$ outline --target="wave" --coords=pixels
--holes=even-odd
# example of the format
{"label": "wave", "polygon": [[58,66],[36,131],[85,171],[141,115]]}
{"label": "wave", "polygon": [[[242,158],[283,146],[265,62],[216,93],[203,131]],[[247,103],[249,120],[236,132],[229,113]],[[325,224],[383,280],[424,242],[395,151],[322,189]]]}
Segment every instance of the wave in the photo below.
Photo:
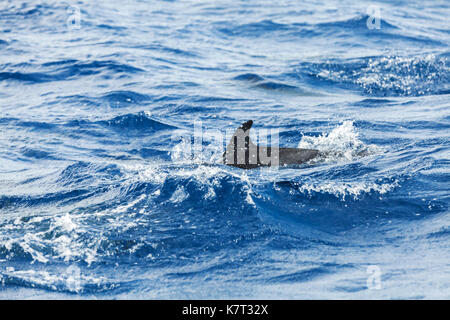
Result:
{"label": "wave", "polygon": [[243,24],[237,24],[231,21],[216,23],[216,30],[227,37],[237,37],[256,38],[266,36],[272,37],[276,36],[288,39],[295,39],[302,38],[310,40],[316,38],[336,38],[336,36],[349,38],[360,37],[364,37],[364,42],[370,41],[390,44],[393,40],[409,43],[418,43],[423,46],[427,46],[434,47],[438,46],[444,48],[446,47],[446,43],[428,37],[409,34],[397,26],[392,21],[388,21],[381,16],[379,28],[369,30],[368,23],[371,17],[366,14],[360,14],[345,20],[337,20],[315,23],[296,22],[292,23],[280,23],[269,20],[265,20]]}
{"label": "wave", "polygon": [[140,112],[136,114],[127,114],[119,116],[109,120],[104,120],[96,122],[105,126],[113,128],[117,130],[135,130],[156,131],[173,129],[177,128],[171,125],[152,119],[149,112]]}
{"label": "wave", "polygon": [[62,96],[57,98],[69,103],[75,105],[81,104],[88,107],[96,107],[107,106],[111,108],[118,108],[134,106],[139,105],[145,105],[152,101],[154,102],[155,97],[147,94],[140,93],[135,91],[127,90],[118,90],[104,93],[98,96],[76,95]]}
{"label": "wave", "polygon": [[56,181],[58,185],[62,186],[66,188],[70,186],[86,186],[92,186],[108,182],[115,181],[122,177],[122,173],[119,167],[114,164],[100,164],[82,161],[79,161],[69,165],[61,171]]}
{"label": "wave", "polygon": [[10,65],[6,67],[12,71],[7,71],[7,70],[0,72],[0,80],[12,80],[29,83],[39,83],[57,81],[64,81],[77,79],[81,76],[86,76],[102,74],[109,74],[114,77],[123,76],[128,74],[132,74],[143,71],[142,69],[134,67],[130,65],[110,60],[81,61],[71,59],[73,60],[67,60],[47,62],[40,65],[28,65],[27,69],[33,68],[42,71],[36,72],[25,72],[17,70],[24,67],[19,65]]}
{"label": "wave", "polygon": [[310,82],[320,85],[337,86],[341,88],[348,89],[359,90],[368,95],[385,97],[406,96],[417,96],[439,94],[444,94],[450,89],[450,68],[447,58],[430,54],[425,56],[406,57],[396,56],[387,56],[371,57],[341,61],[333,61],[322,63],[302,63],[298,69],[299,76]]}
{"label": "wave", "polygon": [[50,122],[30,121],[25,121],[17,119],[10,119],[10,122],[17,126],[30,129],[31,130],[41,131],[42,130],[55,130],[57,126],[56,124]]}
{"label": "wave", "polygon": [[131,105],[142,104],[151,101],[151,96],[131,91],[112,91],[103,95],[98,99],[102,102],[106,102],[110,107],[116,107],[126,105]]}
{"label": "wave", "polygon": [[439,46],[445,49],[446,45],[440,41],[427,37],[409,34],[392,23],[389,22],[382,16],[379,21],[379,27],[371,29],[367,25],[370,20],[370,16],[366,15],[361,15],[359,16],[353,17],[346,20],[341,20],[322,23],[314,24],[314,30],[319,31],[320,29],[319,35],[323,36],[331,34],[342,33],[346,34],[348,36],[356,36],[368,38],[372,41],[376,41],[379,43],[389,43],[392,41],[409,42],[418,43],[422,46],[427,46],[434,47]]}
{"label": "wave", "polygon": [[[40,16],[53,15],[55,8],[56,3],[50,4],[46,4],[42,3],[38,4],[26,3],[22,3],[19,7],[19,5],[15,3],[10,2],[4,4],[0,9],[0,13],[4,16],[8,18],[19,16],[24,18],[36,16]],[[60,9],[64,6],[59,6]]]}
{"label": "wave", "polygon": [[241,81],[254,82],[261,82],[265,79],[264,78],[256,74],[252,73],[243,73],[245,74],[241,74],[234,77],[233,80]]}
{"label": "wave", "polygon": [[16,270],[11,267],[0,273],[0,281],[3,285],[10,286],[18,286],[28,288],[34,288],[71,294],[90,293],[98,293],[110,291],[119,286],[120,284],[109,280],[102,276],[88,275],[82,273],[80,267],[73,265],[71,266],[61,267],[51,272],[44,270],[28,269]]}
{"label": "wave", "polygon": [[[340,20],[321,23],[314,24],[320,29],[331,29],[335,31],[337,29],[347,29],[353,32],[357,30],[361,30],[369,32],[374,31],[367,28],[367,22],[370,17],[367,15],[361,15],[359,16],[353,17],[346,20]],[[380,19],[380,30],[398,30],[399,28],[383,19]]]}
{"label": "wave", "polygon": [[0,80],[14,80],[26,82],[37,83],[51,81],[55,81],[56,79],[54,76],[48,75],[44,73],[32,73],[12,72],[0,72]]}
{"label": "wave", "polygon": [[238,81],[247,82],[252,88],[261,89],[267,91],[297,94],[303,96],[322,96],[322,94],[316,93],[294,85],[279,82],[270,80],[267,80],[263,77],[256,74],[250,73],[245,73],[236,76],[232,79]]}
{"label": "wave", "polygon": [[268,33],[271,33],[279,31],[288,30],[290,26],[279,23],[276,23],[271,20],[264,20],[262,21],[256,22],[231,26],[224,26],[226,25],[230,25],[230,22],[222,23],[216,23],[217,32],[218,31],[228,36],[234,36],[257,37],[262,36]]}
{"label": "wave", "polygon": [[[231,247],[244,248],[257,241],[266,241],[281,232],[301,239],[318,239],[334,246],[335,235],[358,226],[380,225],[379,218],[386,222],[392,219],[412,218],[410,212],[443,212],[447,207],[443,204],[427,209],[430,204],[418,199],[411,199],[406,205],[400,195],[410,188],[407,178],[401,176],[372,180],[366,178],[357,180],[360,173],[343,182],[339,176],[322,181],[314,175],[305,176],[295,171],[287,171],[288,180],[284,180],[283,170],[266,175],[261,171],[244,172],[223,166],[129,163],[102,165],[86,162],[76,162],[58,173],[58,185],[68,188],[85,187],[96,191],[78,201],[77,209],[66,211],[63,205],[66,199],[52,197],[60,211],[51,214],[37,213],[38,205],[30,203],[33,213],[22,218],[4,217],[0,220],[0,227],[8,227],[8,234],[0,235],[0,258],[12,263],[21,261],[34,262],[35,270],[45,265],[88,265],[76,286],[67,281],[67,272],[62,268],[58,278],[51,274],[43,281],[41,272],[29,273],[24,269],[2,272],[0,276],[9,284],[27,287],[35,285],[49,291],[78,292],[113,292],[122,282],[90,275],[98,267],[104,268],[119,258],[144,261],[153,267],[182,266],[195,258],[200,250],[205,254],[216,254]],[[305,281],[311,276],[320,276],[312,268],[312,272],[286,273],[273,277],[272,282]],[[172,278],[200,274],[209,267],[198,265],[196,273],[167,271]],[[373,206],[373,214],[361,214],[369,204]],[[51,200],[51,194],[45,194],[42,199]],[[9,198],[10,202],[18,203],[17,199]]]}
{"label": "wave", "polygon": [[[28,159],[39,159],[54,160],[58,160],[61,159],[57,157],[56,154],[52,153],[52,152],[41,149],[38,149],[25,147],[20,149],[20,154],[24,157]],[[19,155],[19,159],[21,158]]]}
{"label": "wave", "polygon": [[134,48],[148,50],[154,51],[158,51],[164,53],[172,54],[173,55],[187,57],[194,58],[198,58],[201,56],[196,53],[192,51],[188,51],[177,48],[174,48],[160,44],[153,44],[149,45],[142,45],[134,46]]}

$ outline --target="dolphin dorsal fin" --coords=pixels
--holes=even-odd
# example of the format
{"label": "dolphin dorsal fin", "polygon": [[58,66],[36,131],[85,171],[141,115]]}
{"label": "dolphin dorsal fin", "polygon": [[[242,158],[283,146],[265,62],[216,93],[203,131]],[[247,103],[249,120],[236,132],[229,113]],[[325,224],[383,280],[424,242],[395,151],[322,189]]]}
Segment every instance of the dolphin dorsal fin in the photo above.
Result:
{"label": "dolphin dorsal fin", "polygon": [[251,128],[253,124],[253,120],[249,120],[245,122],[241,124],[241,126],[237,128],[230,140],[228,145],[227,148],[231,146],[234,148],[235,138],[236,137],[243,139],[242,135],[243,136],[248,137],[249,140],[248,140],[250,144],[253,144],[249,136],[250,132],[249,131]]}
{"label": "dolphin dorsal fin", "polygon": [[[246,149],[253,146],[256,151],[256,146],[251,140],[249,134],[250,134],[249,130],[250,130],[253,124],[253,120],[249,120],[241,124],[241,126],[237,128],[230,140],[223,155],[224,163],[228,164],[231,163],[236,163],[237,159],[238,145]],[[245,151],[241,154],[245,155]]]}
{"label": "dolphin dorsal fin", "polygon": [[253,123],[253,120],[249,120],[245,122],[237,129],[241,129],[245,131],[244,132],[248,130],[252,127]]}

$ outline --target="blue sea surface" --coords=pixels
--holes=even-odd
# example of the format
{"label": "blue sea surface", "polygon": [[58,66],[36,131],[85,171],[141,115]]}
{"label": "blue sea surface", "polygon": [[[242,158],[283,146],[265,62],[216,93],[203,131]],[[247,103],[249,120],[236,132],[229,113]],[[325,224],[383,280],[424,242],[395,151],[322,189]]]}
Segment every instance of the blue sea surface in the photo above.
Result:
{"label": "blue sea surface", "polygon": [[[91,299],[265,299],[450,299],[450,61],[450,3],[446,1],[261,1],[137,1],[34,1],[3,0],[0,9],[0,299]],[[280,146],[313,148],[325,152],[327,157],[300,167],[241,169],[221,164],[225,142],[208,133],[233,130],[251,118],[255,134],[261,129],[278,130]],[[199,153],[185,151],[194,141],[194,129],[200,125],[204,135]]]}

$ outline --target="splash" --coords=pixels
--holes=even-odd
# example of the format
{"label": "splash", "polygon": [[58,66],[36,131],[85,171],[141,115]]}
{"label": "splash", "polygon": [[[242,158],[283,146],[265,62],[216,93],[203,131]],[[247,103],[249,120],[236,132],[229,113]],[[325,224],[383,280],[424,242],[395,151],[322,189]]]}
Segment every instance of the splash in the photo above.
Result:
{"label": "splash", "polygon": [[204,134],[202,138],[203,145],[195,145],[190,136],[187,135],[180,138],[178,143],[173,148],[170,154],[172,162],[182,164],[202,164],[206,163],[213,164],[218,164],[222,163],[222,155],[224,151],[223,138],[212,135]]}
{"label": "splash", "polygon": [[323,155],[322,160],[326,162],[343,161],[350,161],[358,159],[362,157],[377,153],[382,149],[375,145],[367,145],[359,139],[359,135],[352,121],[349,120],[344,122],[334,129],[328,134],[323,134],[317,137],[309,136],[303,136],[298,146],[299,148],[316,149],[320,151]]}

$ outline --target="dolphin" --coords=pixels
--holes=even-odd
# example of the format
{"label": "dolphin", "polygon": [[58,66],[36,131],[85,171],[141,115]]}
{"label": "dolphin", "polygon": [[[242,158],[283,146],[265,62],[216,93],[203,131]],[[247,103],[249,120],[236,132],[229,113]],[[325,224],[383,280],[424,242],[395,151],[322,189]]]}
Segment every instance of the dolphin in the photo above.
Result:
{"label": "dolphin", "polygon": [[316,158],[319,154],[319,150],[309,149],[287,148],[264,146],[255,145],[251,140],[249,134],[249,133],[254,121],[250,120],[245,122],[238,128],[237,128],[223,154],[223,162],[227,165],[244,169],[250,169],[265,166],[280,166],[297,165],[302,164],[312,159]]}

